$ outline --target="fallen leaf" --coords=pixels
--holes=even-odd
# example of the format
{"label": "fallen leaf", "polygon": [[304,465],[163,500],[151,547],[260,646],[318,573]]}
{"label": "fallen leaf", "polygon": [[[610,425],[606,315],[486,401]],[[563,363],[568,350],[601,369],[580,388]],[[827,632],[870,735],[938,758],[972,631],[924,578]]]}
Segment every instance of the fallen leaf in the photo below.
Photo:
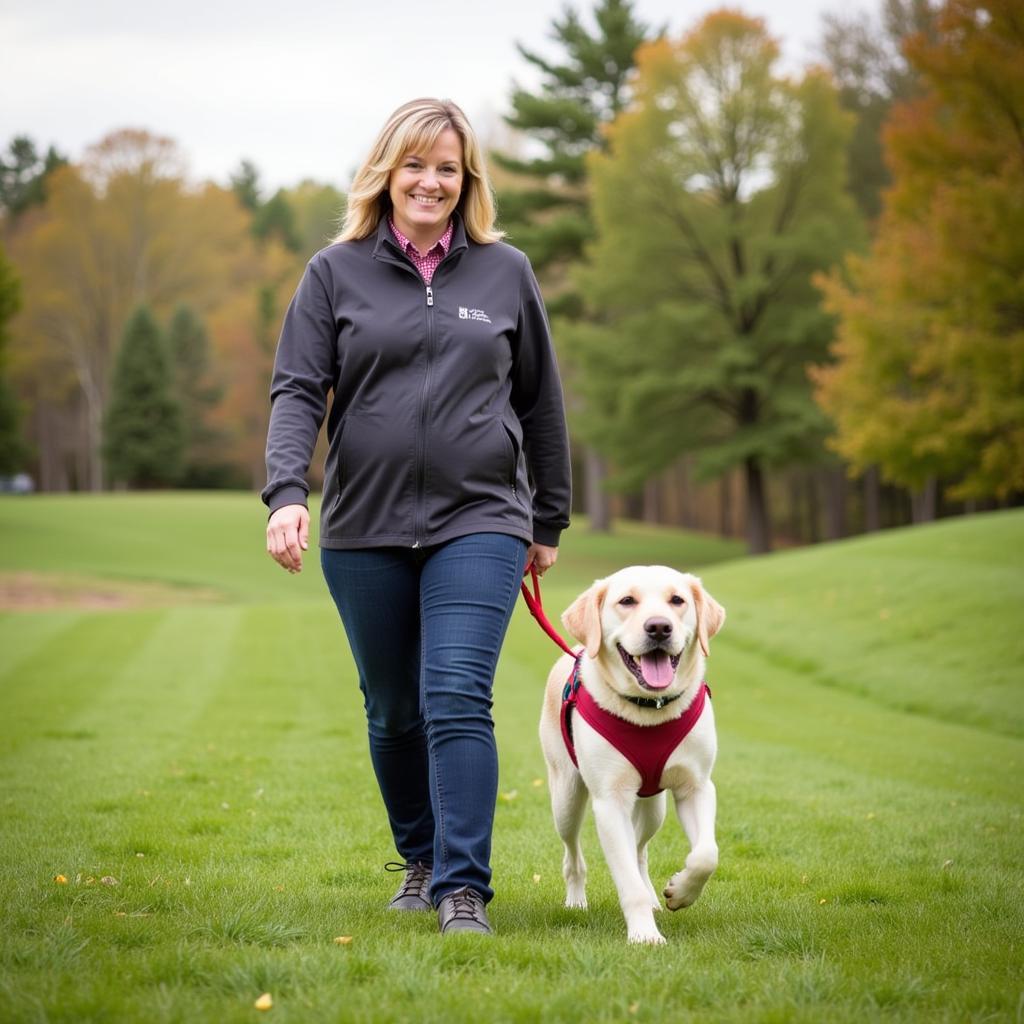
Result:
{"label": "fallen leaf", "polygon": [[254,1006],[257,1010],[265,1011],[271,1009],[273,1005],[273,1001],[271,995],[268,993],[264,993],[255,1001]]}
{"label": "fallen leaf", "polygon": [[59,874],[54,877],[54,882],[60,885],[64,885],[68,884],[68,879],[63,874]]}
{"label": "fallen leaf", "polygon": [[539,787],[543,786],[543,779],[539,778],[534,778],[531,784],[535,787]]}
{"label": "fallen leaf", "polygon": [[107,875],[109,876],[103,876],[100,880],[101,884],[108,886],[115,886],[120,884],[118,880],[115,877]]}
{"label": "fallen leaf", "polygon": [[518,796],[518,790],[512,790],[507,792],[500,794],[500,799],[504,802],[510,802],[515,800]]}
{"label": "fallen leaf", "polygon": [[353,936],[347,935],[338,936],[333,939],[333,942],[338,945],[350,945],[353,941]]}
{"label": "fallen leaf", "polygon": [[535,873],[532,877],[533,877],[533,881],[535,884],[540,882],[541,878],[540,874]]}
{"label": "fallen leaf", "polygon": [[115,918],[116,917],[122,917],[120,918],[127,917],[126,912],[120,911],[114,913]]}
{"label": "fallen leaf", "polygon": [[942,866],[943,870],[949,870],[953,866],[954,862],[951,858],[944,861]]}
{"label": "fallen leaf", "polygon": [[823,898],[819,900],[819,905],[824,905],[828,903],[827,899]]}

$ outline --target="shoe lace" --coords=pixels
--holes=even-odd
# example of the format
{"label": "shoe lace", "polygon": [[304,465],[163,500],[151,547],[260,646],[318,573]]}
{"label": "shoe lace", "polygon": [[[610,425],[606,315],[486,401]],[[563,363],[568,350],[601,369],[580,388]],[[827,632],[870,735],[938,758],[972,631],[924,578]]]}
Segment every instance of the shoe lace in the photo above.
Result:
{"label": "shoe lace", "polygon": [[385,870],[391,872],[406,871],[406,878],[395,898],[399,898],[408,895],[421,895],[424,888],[430,881],[430,869],[425,865],[419,862],[387,862],[384,866]]}
{"label": "shoe lace", "polygon": [[450,894],[451,904],[451,918],[467,919],[475,921],[482,921],[482,899],[475,891],[468,889],[463,889]]}

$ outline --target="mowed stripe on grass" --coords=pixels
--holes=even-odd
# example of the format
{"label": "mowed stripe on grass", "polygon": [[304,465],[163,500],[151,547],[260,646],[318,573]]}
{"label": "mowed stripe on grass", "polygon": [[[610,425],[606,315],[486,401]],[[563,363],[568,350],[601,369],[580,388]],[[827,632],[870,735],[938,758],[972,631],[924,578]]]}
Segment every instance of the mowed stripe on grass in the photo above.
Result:
{"label": "mowed stripe on grass", "polygon": [[[560,846],[551,824],[536,729],[543,678],[558,653],[521,607],[513,623],[495,690],[502,772],[495,838],[496,942],[439,940],[431,915],[399,917],[381,909],[395,882],[380,866],[394,855],[369,763],[355,674],[315,564],[298,581],[279,573],[263,582],[257,532],[246,541],[254,566],[235,554],[204,553],[204,543],[232,544],[252,527],[251,499],[146,495],[151,522],[191,523],[191,534],[174,534],[186,557],[133,547],[129,565],[116,562],[118,516],[90,503],[95,542],[77,528],[63,557],[60,516],[74,514],[74,501],[33,499],[35,519],[51,517],[50,550],[33,565],[1,555],[0,565],[51,572],[76,559],[75,571],[217,588],[226,598],[219,606],[13,613],[0,617],[0,774],[3,935],[0,939],[0,1018],[16,1020],[252,1021],[257,995],[272,992],[274,1019],[295,1021],[946,1020],[1013,1020],[1021,1001],[1020,769],[1024,745],[1008,714],[990,726],[992,692],[1020,702],[1020,681],[1003,662],[1015,652],[1021,584],[991,582],[1024,539],[1024,517],[1012,513],[903,532],[759,560],[707,565],[701,574],[731,616],[708,665],[722,745],[719,766],[721,867],[696,907],[660,920],[670,944],[657,950],[626,947],[621,914],[590,823],[585,833],[591,909],[583,914],[561,908]],[[580,587],[607,570],[612,547],[583,535],[573,556],[571,532],[544,595],[553,619]],[[640,529],[627,537],[631,560],[697,565],[702,538],[654,531],[645,550]],[[876,568],[899,565],[884,606],[918,624],[904,654],[897,630],[847,596],[870,589]],[[656,885],[678,868],[686,849],[680,828],[671,819],[651,847]],[[926,634],[945,614],[942,564],[980,629]],[[960,657],[970,661],[983,701],[965,722],[948,699]],[[903,670],[885,669],[885,694],[861,684],[871,639]],[[1,501],[0,523],[30,507]]]}

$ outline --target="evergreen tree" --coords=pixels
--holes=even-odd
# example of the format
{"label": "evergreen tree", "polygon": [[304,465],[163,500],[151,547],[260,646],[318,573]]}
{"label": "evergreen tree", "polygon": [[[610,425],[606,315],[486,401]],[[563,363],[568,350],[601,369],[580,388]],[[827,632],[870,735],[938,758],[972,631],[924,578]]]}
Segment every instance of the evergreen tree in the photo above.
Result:
{"label": "evergreen tree", "polygon": [[[542,76],[539,91],[514,90],[511,100],[513,112],[505,121],[543,147],[541,155],[523,160],[495,152],[494,161],[519,178],[533,182],[532,187],[500,190],[498,197],[500,217],[513,242],[528,254],[545,291],[548,310],[552,318],[579,319],[583,314],[583,301],[571,281],[570,268],[582,261],[586,244],[594,235],[588,192],[587,154],[606,148],[605,128],[627,104],[636,48],[650,35],[648,28],[635,18],[630,0],[600,0],[593,13],[594,30],[589,30],[575,10],[569,9],[553,22],[551,34],[559,52],[551,61],[519,44],[519,52]],[[589,444],[583,446],[585,469],[584,503],[592,529],[608,530],[612,525],[608,497],[602,485],[607,472],[603,459]],[[573,369],[567,366],[570,389]]]}
{"label": "evergreen tree", "polygon": [[27,451],[20,432],[20,415],[16,397],[8,382],[5,370],[8,335],[7,324],[19,309],[21,300],[19,283],[11,263],[7,259],[0,245],[0,475],[9,475],[21,470]]}
{"label": "evergreen tree", "polygon": [[182,462],[184,436],[180,403],[174,393],[174,374],[159,328],[148,308],[140,306],[128,320],[115,363],[110,390],[110,399],[104,416],[103,449],[109,480],[141,488],[168,486],[177,481]]}
{"label": "evergreen tree", "polygon": [[708,16],[681,41],[658,40],[639,50],[636,102],[610,126],[610,152],[593,158],[594,202],[599,234],[582,284],[596,317],[567,333],[586,407],[580,424],[594,443],[614,456],[623,482],[642,481],[688,450],[696,454],[698,471],[710,478],[740,466],[746,482],[748,540],[753,553],[768,550],[772,542],[764,470],[807,457],[819,450],[826,423],[811,399],[806,367],[825,358],[833,329],[811,280],[861,238],[860,220],[844,187],[849,118],[840,111],[834,88],[820,72],[796,82],[776,71],[778,50],[760,22],[725,10]]}
{"label": "evergreen tree", "polygon": [[542,155],[524,160],[499,153],[492,154],[499,165],[535,184],[530,188],[503,190],[499,195],[500,218],[516,244],[526,252],[539,276],[549,285],[554,278],[563,288],[547,302],[550,314],[578,316],[581,311],[580,296],[565,286],[564,264],[581,260],[585,244],[593,235],[587,192],[586,154],[605,147],[604,127],[618,115],[628,101],[628,85],[637,47],[649,36],[648,28],[634,17],[631,0],[601,0],[593,13],[596,31],[589,31],[576,11],[568,9],[552,25],[552,36],[561,54],[552,62],[518,44],[520,55],[543,74],[539,91],[514,90],[511,100],[513,112],[505,121],[543,147]]}
{"label": "evergreen tree", "polygon": [[0,209],[11,218],[16,218],[32,206],[42,204],[46,198],[46,183],[50,173],[69,162],[51,145],[45,154],[39,154],[33,141],[28,136],[17,136],[9,143],[7,156],[0,156]]}
{"label": "evergreen tree", "polygon": [[201,320],[189,306],[182,304],[176,308],[168,327],[167,344],[173,366],[174,391],[181,409],[183,458],[184,466],[180,483],[185,486],[196,486],[207,482],[210,468],[217,464],[218,434],[209,424],[209,414],[222,396],[222,389],[211,381],[209,337]]}

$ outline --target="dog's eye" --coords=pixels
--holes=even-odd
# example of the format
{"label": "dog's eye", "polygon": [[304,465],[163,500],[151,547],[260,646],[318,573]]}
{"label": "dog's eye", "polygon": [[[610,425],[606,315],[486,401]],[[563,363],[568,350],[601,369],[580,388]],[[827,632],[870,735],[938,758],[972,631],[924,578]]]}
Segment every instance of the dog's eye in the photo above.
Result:
{"label": "dog's eye", "polygon": [[633,606],[637,604],[636,598],[628,595],[619,600],[618,604],[622,606]]}
{"label": "dog's eye", "polygon": [[675,595],[670,598],[670,604],[677,606],[685,605],[686,602],[684,598],[679,595]]}

